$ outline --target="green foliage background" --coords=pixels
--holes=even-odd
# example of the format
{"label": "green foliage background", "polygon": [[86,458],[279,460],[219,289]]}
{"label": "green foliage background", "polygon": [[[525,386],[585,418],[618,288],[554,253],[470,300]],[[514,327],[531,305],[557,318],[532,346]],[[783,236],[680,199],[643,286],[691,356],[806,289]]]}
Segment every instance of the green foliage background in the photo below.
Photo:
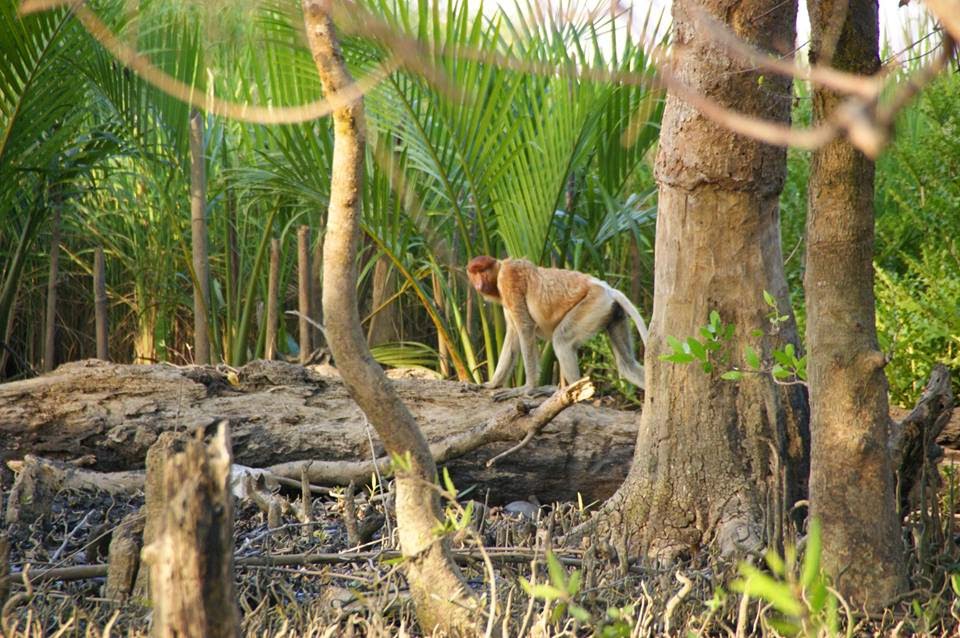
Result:
{"label": "green foliage background", "polygon": [[[878,335],[881,348],[891,360],[886,369],[893,403],[908,407],[918,399],[935,363],[946,363],[954,372],[954,389],[960,388],[960,180],[960,74],[955,71],[946,73],[925,90],[899,117],[893,142],[876,163],[876,186],[875,287]],[[788,176],[781,199],[782,242],[791,292],[798,321],[803,328],[803,244],[809,152],[790,149],[788,157]],[[796,85],[793,117],[796,125],[810,124],[810,96],[806,85]],[[900,71],[901,78],[916,70],[923,60],[915,60]]]}
{"label": "green foliage background", "polygon": [[[657,16],[646,14],[643,39],[616,38],[607,12],[594,20],[535,20],[529,3],[518,14],[482,10],[479,1],[363,0],[363,8],[417,47],[437,77],[404,68],[392,73],[366,97],[369,141],[364,199],[363,248],[358,260],[365,322],[378,310],[370,299],[376,263],[387,263],[397,285],[388,302],[396,308],[396,341],[376,347],[376,358],[389,365],[416,365],[465,380],[482,380],[492,371],[503,333],[500,312],[480,303],[465,283],[462,266],[474,254],[512,255],[595,273],[623,289],[648,313],[652,299],[653,240],[657,200],[651,168],[663,105],[661,94],[648,88],[651,43],[663,42]],[[20,375],[41,363],[46,280],[53,208],[63,213],[58,352],[61,361],[93,355],[90,273],[95,246],[107,251],[113,358],[189,362],[192,324],[187,123],[189,108],[118,65],[62,8],[21,17],[15,0],[0,0],[0,333],[8,348],[0,352],[0,378]],[[887,371],[894,401],[907,406],[916,399],[935,361],[960,369],[960,103],[960,76],[952,70],[932,85],[898,119],[896,140],[877,162],[876,294],[881,347],[892,356]],[[206,117],[205,135],[212,284],[210,315],[216,358],[235,365],[263,354],[266,244],[272,237],[281,240],[281,304],[295,308],[295,233],[300,224],[312,226],[315,245],[322,240],[332,149],[329,120],[268,127]],[[162,70],[197,89],[240,102],[294,106],[322,98],[312,59],[304,44],[299,3],[289,0],[241,3],[143,0],[132,14],[123,0],[103,0],[89,4],[110,27]],[[792,150],[781,205],[783,252],[797,319],[803,328],[803,242],[809,153]],[[344,52],[355,75],[364,76],[389,58],[389,44],[345,24]],[[586,345],[582,367],[609,388],[630,391],[616,376],[607,342],[599,338]],[[795,125],[810,123],[810,89],[798,82],[793,97]],[[296,356],[295,325],[289,319],[280,326],[281,354]],[[926,61],[916,57],[897,72],[903,78]],[[605,80],[604,73],[620,74],[626,81]]]}

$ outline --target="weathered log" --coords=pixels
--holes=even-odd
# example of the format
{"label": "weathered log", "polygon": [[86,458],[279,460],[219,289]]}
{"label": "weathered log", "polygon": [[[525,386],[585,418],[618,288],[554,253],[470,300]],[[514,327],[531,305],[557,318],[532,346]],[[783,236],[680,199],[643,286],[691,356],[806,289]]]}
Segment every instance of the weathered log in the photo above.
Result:
{"label": "weathered log", "polygon": [[63,489],[99,491],[113,495],[126,494],[142,488],[142,473],[132,472],[116,472],[107,476],[78,467],[70,463],[35,456],[29,453],[21,460],[13,460],[6,462],[9,469],[15,472],[16,476],[7,501],[6,522],[11,524],[20,520],[33,520],[47,512],[55,494]]}
{"label": "weathered log", "polygon": [[[231,425],[236,463],[263,468],[314,459],[309,478],[315,483],[325,470],[344,477],[343,468],[357,469],[364,460],[362,480],[369,477],[370,459],[384,457],[383,447],[336,375],[277,361],[256,361],[238,370],[238,383],[232,384],[226,373],[210,367],[178,367],[167,365],[119,365],[90,360],[63,365],[50,374],[38,378],[0,385],[0,453],[5,459],[20,458],[26,453],[63,458],[91,455],[95,460],[90,469],[111,471],[143,468],[147,450],[163,431],[206,428],[226,419]],[[536,495],[542,502],[576,499],[578,491],[586,501],[606,498],[618,487],[630,465],[636,432],[636,414],[582,404],[573,405],[554,418],[522,453],[507,457],[488,470],[484,463],[516,442],[494,442],[472,451],[451,449],[447,466],[458,488],[476,484],[491,490],[491,504]],[[393,382],[434,448],[448,446],[506,412],[517,411],[511,404],[494,403],[490,392],[478,386],[419,378],[395,378]],[[291,479],[299,479],[299,464],[289,467]]]}
{"label": "weathered log", "polygon": [[915,408],[894,427],[893,456],[897,471],[900,511],[906,511],[910,504],[911,494],[916,486],[924,479],[937,483],[940,479],[934,467],[937,460],[943,456],[943,451],[936,441],[950,419],[955,404],[951,386],[950,370],[941,364],[935,366],[923,393]]}
{"label": "weathered log", "polygon": [[130,514],[124,518],[113,532],[109,546],[107,578],[104,593],[107,598],[123,601],[131,594],[140,568],[140,553],[143,541],[144,519],[143,513],[138,511]]}
{"label": "weathered log", "polygon": [[199,435],[182,442],[183,451],[176,451],[180,444],[158,447],[158,456],[163,456],[161,476],[150,470],[147,493],[161,493],[164,506],[147,513],[147,525],[153,530],[154,538],[142,551],[143,562],[149,566],[150,597],[153,610],[151,636],[198,636],[231,637],[239,635],[239,617],[233,585],[233,499],[230,489],[231,454],[228,427],[222,423],[208,446]]}

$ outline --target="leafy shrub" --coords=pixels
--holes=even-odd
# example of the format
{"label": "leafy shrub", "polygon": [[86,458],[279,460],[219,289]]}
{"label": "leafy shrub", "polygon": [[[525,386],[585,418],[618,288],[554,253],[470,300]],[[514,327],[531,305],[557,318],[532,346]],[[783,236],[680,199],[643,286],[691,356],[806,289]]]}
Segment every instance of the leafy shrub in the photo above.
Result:
{"label": "leafy shrub", "polygon": [[902,115],[898,123],[896,141],[877,164],[877,242],[876,246],[878,325],[881,347],[894,355],[887,369],[893,401],[908,405],[916,400],[933,365],[941,361],[956,370],[960,369],[960,247],[956,238],[960,223],[960,111],[955,107],[960,99],[960,76],[954,73],[943,76],[926,90],[915,104]]}

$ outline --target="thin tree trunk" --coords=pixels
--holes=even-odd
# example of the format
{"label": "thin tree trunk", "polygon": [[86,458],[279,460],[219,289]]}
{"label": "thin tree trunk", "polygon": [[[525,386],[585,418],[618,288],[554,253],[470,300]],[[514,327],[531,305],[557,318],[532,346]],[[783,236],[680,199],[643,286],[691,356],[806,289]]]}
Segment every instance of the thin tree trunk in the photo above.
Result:
{"label": "thin tree trunk", "polygon": [[[323,306],[329,344],[341,375],[351,394],[375,428],[388,452],[409,459],[409,468],[398,468],[396,508],[400,546],[406,559],[404,566],[422,630],[426,635],[437,629],[453,635],[474,633],[478,602],[472,595],[452,558],[447,539],[437,537],[434,530],[442,516],[438,496],[433,484],[436,467],[426,442],[415,420],[370,354],[361,330],[356,291],[357,276],[355,259],[359,237],[365,137],[363,103],[358,99],[348,104],[340,104],[333,115],[335,135],[332,182],[325,240]],[[339,91],[353,83],[342,56],[329,13],[331,3],[318,0],[303,0],[307,36],[326,96],[335,100]]]}
{"label": "thin tree trunk", "polygon": [[312,352],[311,341],[312,328],[309,322],[311,304],[310,299],[311,295],[310,284],[310,254],[309,250],[310,238],[310,230],[308,226],[304,225],[299,227],[297,235],[298,243],[298,287],[299,333],[299,359],[301,364],[307,364]]}
{"label": "thin tree trunk", "polygon": [[45,340],[43,372],[50,372],[56,367],[56,328],[57,292],[59,273],[59,255],[61,216],[61,203],[55,199],[54,203],[51,230],[50,258],[46,305]]}
{"label": "thin tree trunk", "polygon": [[137,327],[134,339],[134,363],[152,363],[157,360],[156,343],[157,315],[158,311],[157,300],[152,297],[141,282],[135,286],[135,296],[137,323]]}
{"label": "thin tree trunk", "polygon": [[211,364],[208,318],[210,304],[209,281],[209,266],[206,215],[206,188],[205,161],[203,153],[203,116],[198,110],[192,109],[190,117],[190,137],[191,177],[190,195],[191,203],[193,271],[195,276],[194,295],[194,363],[201,365]]}
{"label": "thin tree trunk", "polygon": [[[807,335],[811,405],[812,460],[810,482],[811,515],[821,520],[823,532],[823,567],[851,603],[879,610],[906,587],[906,575],[889,445],[892,423],[889,417],[884,355],[877,348],[873,283],[874,205],[874,164],[845,139],[837,139],[813,154],[810,172],[805,285],[807,305]],[[833,49],[832,65],[840,70],[869,75],[879,71],[878,38],[878,8],[875,0],[849,0],[846,17],[833,15],[840,0],[809,2],[812,30],[810,57],[813,64]],[[816,87],[813,98],[814,127],[830,118],[844,98],[829,90]]]}
{"label": "thin tree trunk", "polygon": [[280,240],[274,237],[271,242],[270,262],[269,267],[266,318],[266,334],[265,359],[271,360],[275,358],[276,353],[278,326],[278,292],[280,268]]}
{"label": "thin tree trunk", "polygon": [[[311,258],[310,305],[311,318],[322,326],[323,323],[322,300],[322,277],[324,234],[318,232],[319,236],[314,246]],[[322,332],[317,328],[312,326],[311,341],[314,348],[320,347],[321,344],[325,343]]]}
{"label": "thin tree trunk", "polygon": [[[26,260],[28,252],[32,244],[33,236],[42,217],[38,209],[32,208],[27,214],[27,219],[16,245],[13,255],[8,261],[5,269],[5,276],[0,287],[0,325],[4,326],[4,336],[3,341],[8,348],[12,334],[15,320],[17,296],[20,290],[21,276]],[[5,368],[10,354],[5,347],[0,354],[0,375]]]}
{"label": "thin tree trunk", "polygon": [[96,358],[109,362],[108,331],[108,302],[106,290],[105,262],[104,253],[102,247],[97,247],[95,253],[93,277],[94,291],[95,317],[96,351]]}
{"label": "thin tree trunk", "polygon": [[400,340],[396,329],[397,307],[395,300],[390,300],[396,293],[396,277],[391,271],[389,258],[381,254],[375,263],[371,298],[371,315],[367,336],[368,343],[371,347]]}
{"label": "thin tree trunk", "polygon": [[[11,312],[7,317],[7,320],[3,330],[3,343],[5,346],[0,351],[0,378],[6,378],[5,372],[7,368],[11,354],[10,346],[15,324],[15,313]],[[17,298],[16,294],[20,294],[18,288],[12,302],[11,308],[15,310],[17,302]],[[16,356],[14,362],[17,367],[21,367],[21,363],[20,357]]]}
{"label": "thin tree trunk", "polygon": [[[806,480],[806,400],[800,387],[778,387],[769,376],[751,375],[736,383],[720,380],[726,364],[743,366],[744,348],[751,345],[768,362],[774,348],[797,339],[793,323],[771,331],[763,291],[776,296],[781,313],[790,313],[780,242],[778,200],[786,174],[785,150],[736,136],[672,94],[668,95],[656,168],[659,190],[654,298],[649,342],[645,351],[646,393],[633,464],[627,480],[607,506],[607,511],[622,509],[632,543],[660,558],[691,554],[711,546],[725,555],[736,555],[780,542],[786,513],[801,496]],[[796,4],[779,0],[674,0],[674,44],[682,51],[673,71],[680,80],[727,107],[781,122],[790,121],[790,82],[766,76],[761,86],[758,71],[717,46],[707,31],[696,24],[695,11],[705,10],[753,45],[778,55],[793,48]],[[728,364],[718,363],[709,374],[696,364],[680,365],[659,359],[670,351],[665,337],[698,337],[712,310],[718,312],[723,322],[735,326],[735,334],[723,344],[731,356]]]}
{"label": "thin tree trunk", "polygon": [[[234,361],[233,346],[242,347],[242,343],[237,345],[235,337],[241,312],[241,307],[239,275],[239,252],[237,232],[237,221],[236,200],[233,189],[228,187],[225,192],[226,208],[226,238],[225,255],[227,264],[226,273],[226,324],[223,333],[223,340],[222,353],[225,361]],[[224,150],[224,165],[229,168],[228,161]]]}
{"label": "thin tree trunk", "polygon": [[[447,342],[438,333],[438,348],[439,370],[444,379],[448,377],[450,373],[450,369]],[[431,275],[433,293],[437,306],[438,311],[446,320],[446,307],[445,298],[441,289],[439,280],[435,272]]]}

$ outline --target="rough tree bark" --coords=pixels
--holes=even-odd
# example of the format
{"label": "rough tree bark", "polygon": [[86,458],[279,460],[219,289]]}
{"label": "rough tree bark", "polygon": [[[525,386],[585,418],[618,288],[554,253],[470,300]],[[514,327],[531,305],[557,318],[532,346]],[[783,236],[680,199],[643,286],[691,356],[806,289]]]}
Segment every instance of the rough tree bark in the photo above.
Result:
{"label": "rough tree bark", "polygon": [[[821,520],[823,532],[823,568],[835,578],[839,591],[855,604],[880,609],[906,587],[906,575],[889,445],[892,423],[889,417],[884,355],[879,351],[876,334],[872,267],[874,232],[874,164],[845,139],[837,139],[813,154],[810,172],[805,286],[807,306],[807,335],[811,412],[812,455],[810,483],[811,514]],[[878,9],[876,0],[810,0],[811,27],[810,63],[825,62],[845,71],[869,75],[879,71],[878,38]],[[842,101],[842,95],[817,87],[813,97],[813,126],[829,118]],[[848,10],[835,16],[837,5]]]}
{"label": "rough tree bark", "polygon": [[[654,297],[650,336],[645,354],[646,394],[630,476],[604,511],[622,510],[622,517],[633,544],[652,556],[667,557],[708,549],[730,555],[778,542],[785,526],[785,512],[801,497],[807,473],[806,402],[801,388],[776,386],[768,376],[750,374],[737,383],[720,380],[723,365],[707,375],[698,365],[679,365],[659,360],[668,351],[666,336],[698,337],[712,310],[737,330],[728,344],[733,364],[743,367],[744,346],[750,345],[767,361],[772,349],[797,339],[792,322],[772,331],[762,292],[774,294],[782,313],[790,313],[780,242],[778,199],[785,176],[785,150],[740,137],[702,115],[671,93],[665,108],[656,174],[659,185]],[[781,56],[794,48],[796,3],[777,0],[674,0],[673,43],[681,52],[672,72],[681,82],[723,106],[784,123],[790,115],[790,82],[775,77],[758,81],[759,72],[730,54],[698,22],[697,12],[706,11],[752,45]]]}
{"label": "rough tree bark", "polygon": [[233,556],[233,496],[230,489],[231,454],[228,428],[223,423],[208,445],[203,442],[201,433],[182,442],[182,450],[172,450],[163,459],[163,474],[148,476],[148,483],[157,482],[162,501],[159,509],[147,513],[147,524],[153,526],[154,535],[144,546],[141,556],[150,569],[150,598],[152,606],[151,636],[169,636],[225,638],[239,635],[239,615],[234,591]]}
{"label": "rough tree bark", "polygon": [[[424,634],[439,629],[453,635],[473,633],[477,616],[477,601],[470,592],[450,554],[448,541],[437,538],[433,531],[441,516],[439,500],[433,484],[437,468],[414,418],[399,398],[378,364],[373,360],[361,331],[356,292],[357,277],[355,259],[358,245],[365,142],[363,102],[359,100],[338,106],[333,115],[334,137],[333,170],[323,260],[324,284],[322,300],[328,343],[347,387],[378,433],[388,452],[409,457],[410,469],[396,473],[397,496],[396,507],[399,538],[411,593]],[[303,0],[306,31],[310,47],[327,99],[336,99],[338,92],[353,82],[344,62],[331,18],[332,3],[328,0]]]}

